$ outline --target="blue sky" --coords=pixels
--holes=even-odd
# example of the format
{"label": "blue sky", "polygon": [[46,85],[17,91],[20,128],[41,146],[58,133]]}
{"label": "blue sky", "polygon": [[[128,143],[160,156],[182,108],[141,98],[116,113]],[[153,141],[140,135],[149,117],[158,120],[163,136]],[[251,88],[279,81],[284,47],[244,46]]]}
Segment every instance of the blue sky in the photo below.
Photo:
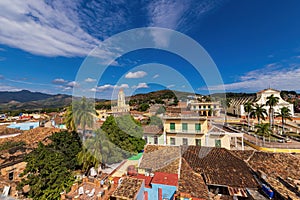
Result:
{"label": "blue sky", "polygon": [[[222,77],[226,91],[238,92],[256,92],[269,86],[281,90],[293,90],[300,91],[300,1],[294,0],[247,0],[243,1],[237,0],[157,0],[141,1],[119,0],[112,1],[98,0],[85,1],[81,0],[65,0],[42,1],[30,0],[25,1],[13,0],[1,0],[0,5],[0,91],[14,91],[24,89],[55,94],[60,93],[71,94],[74,87],[79,87],[75,80],[77,72],[88,54],[105,40],[113,35],[133,28],[150,27],[160,27],[175,30],[185,34],[198,42],[207,52],[215,63]],[[152,91],[157,89],[168,88],[176,90],[189,90],[188,86],[157,67],[146,66],[147,63],[159,63],[176,70],[185,77],[193,90],[198,93],[207,93],[206,85],[201,77],[188,62],[169,52],[147,49],[123,55],[112,64],[98,83],[92,76],[87,82],[95,82],[95,89],[98,98],[109,98],[113,90],[123,87],[127,94]],[[167,40],[166,35],[158,38],[160,42]],[[159,79],[166,82],[154,83]]]}

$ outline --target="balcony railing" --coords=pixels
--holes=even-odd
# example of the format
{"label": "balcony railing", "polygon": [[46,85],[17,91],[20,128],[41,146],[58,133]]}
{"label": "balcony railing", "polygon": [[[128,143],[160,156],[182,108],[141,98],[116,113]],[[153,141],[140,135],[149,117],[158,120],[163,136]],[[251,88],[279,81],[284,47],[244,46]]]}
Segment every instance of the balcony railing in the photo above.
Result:
{"label": "balcony railing", "polygon": [[176,133],[176,134],[180,133],[189,134],[205,134],[200,130],[177,130],[167,129],[166,132],[169,133]]}

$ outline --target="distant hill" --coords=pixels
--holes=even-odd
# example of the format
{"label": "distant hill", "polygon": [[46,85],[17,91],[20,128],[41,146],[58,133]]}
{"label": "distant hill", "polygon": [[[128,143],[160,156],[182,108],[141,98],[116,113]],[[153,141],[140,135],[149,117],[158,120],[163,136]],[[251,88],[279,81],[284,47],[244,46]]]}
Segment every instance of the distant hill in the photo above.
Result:
{"label": "distant hill", "polygon": [[22,103],[31,101],[35,101],[42,100],[52,97],[53,95],[43,93],[39,92],[33,92],[26,90],[20,90],[22,91],[10,92],[6,91],[2,92],[0,92],[0,103],[18,102]]}
{"label": "distant hill", "polygon": [[165,101],[172,100],[178,101],[181,100],[186,100],[188,96],[192,95],[196,95],[194,93],[178,91],[170,90],[165,89],[167,90],[163,90],[155,91],[143,94],[137,94],[126,98],[129,100],[129,104],[131,105],[135,105],[144,103],[153,104],[157,103],[158,104],[163,104],[167,102]]}
{"label": "distant hill", "polygon": [[[53,108],[60,108],[65,107],[71,104],[72,100],[72,96],[71,95],[61,94],[57,94],[53,95],[39,92],[32,92],[27,90],[24,90],[15,92],[11,92],[3,91],[5,92],[0,92],[0,111],[21,110],[37,110]],[[106,100],[100,99],[96,99],[97,102],[101,102]]]}
{"label": "distant hill", "polygon": [[52,95],[39,92],[33,92],[26,90],[21,90],[23,91],[11,92],[0,92],[0,110],[21,110],[25,109],[26,110],[30,110],[48,108],[57,108],[66,106],[70,104],[72,100],[72,96],[63,94]]}

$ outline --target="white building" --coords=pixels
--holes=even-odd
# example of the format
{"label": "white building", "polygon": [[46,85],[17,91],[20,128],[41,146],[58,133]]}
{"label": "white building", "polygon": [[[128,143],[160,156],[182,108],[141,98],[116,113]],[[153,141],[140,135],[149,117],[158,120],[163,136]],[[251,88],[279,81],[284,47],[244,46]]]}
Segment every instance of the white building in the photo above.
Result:
{"label": "white building", "polygon": [[269,106],[266,106],[266,102],[268,101],[267,97],[271,96],[273,93],[274,97],[279,97],[279,101],[277,105],[273,107],[275,113],[281,111],[279,110],[283,107],[288,107],[290,110],[293,117],[294,115],[294,109],[293,104],[290,103],[283,100],[280,95],[280,91],[272,89],[269,88],[258,92],[257,91],[256,96],[244,97],[236,98],[231,100],[230,106],[227,110],[227,112],[236,115],[243,117],[244,117],[248,116],[244,109],[244,104],[248,102],[249,101],[254,103],[252,104],[265,105],[264,107],[267,111],[268,114],[269,112]]}

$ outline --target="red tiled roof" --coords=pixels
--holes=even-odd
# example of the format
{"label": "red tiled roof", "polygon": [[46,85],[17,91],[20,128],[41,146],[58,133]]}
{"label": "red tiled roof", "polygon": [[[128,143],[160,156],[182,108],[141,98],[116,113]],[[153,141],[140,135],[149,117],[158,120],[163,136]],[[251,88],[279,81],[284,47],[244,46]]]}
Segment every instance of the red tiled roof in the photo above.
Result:
{"label": "red tiled roof", "polygon": [[143,179],[145,182],[145,187],[150,188],[151,186],[151,182],[153,177],[149,176],[141,175],[143,174],[138,174],[137,176],[133,176],[138,179]]}
{"label": "red tiled roof", "polygon": [[160,172],[155,172],[155,174],[152,180],[152,184],[161,184],[166,185],[177,186],[178,184],[178,175],[176,174],[172,174]]}

